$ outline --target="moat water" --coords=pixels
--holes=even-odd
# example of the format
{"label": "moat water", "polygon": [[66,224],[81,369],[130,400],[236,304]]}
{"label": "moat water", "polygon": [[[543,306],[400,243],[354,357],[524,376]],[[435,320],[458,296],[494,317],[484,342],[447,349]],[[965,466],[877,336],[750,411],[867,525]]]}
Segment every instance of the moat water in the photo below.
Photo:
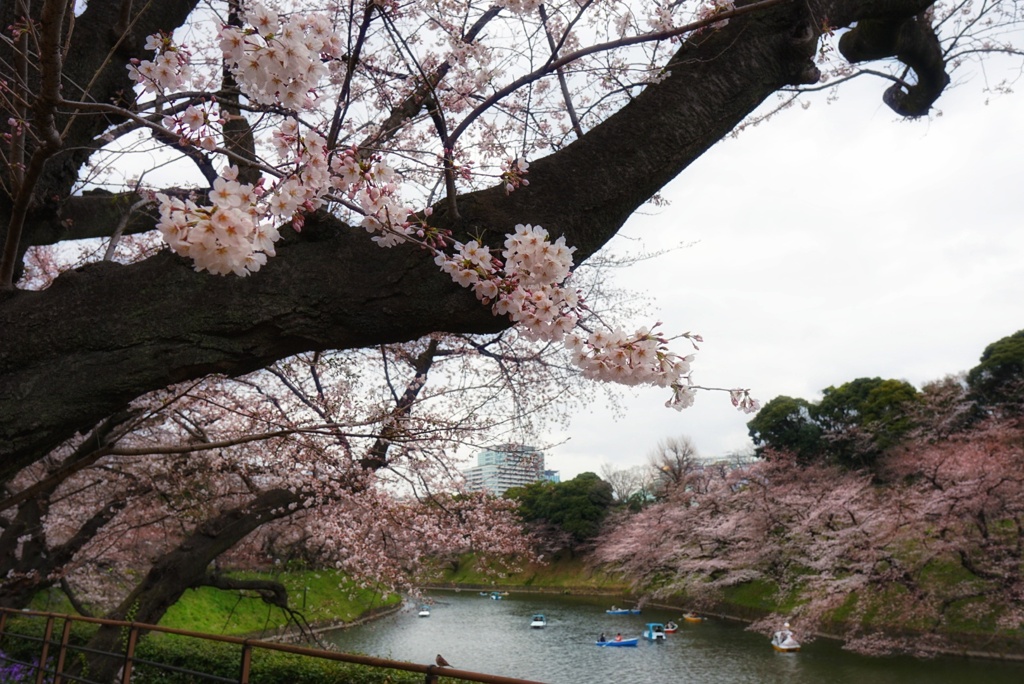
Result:
{"label": "moat water", "polygon": [[[430,617],[417,617],[417,605],[409,604],[400,612],[360,626],[329,633],[324,638],[337,649],[429,665],[440,652],[455,668],[557,684],[566,684],[691,682],[697,684],[756,684],[780,682],[791,684],[1017,684],[1024,682],[1024,663],[946,657],[926,660],[903,657],[870,658],[843,651],[839,643],[821,638],[805,644],[799,653],[774,652],[765,635],[747,631],[742,623],[711,618],[696,624],[681,621],[679,612],[646,607],[640,615],[606,615],[613,598],[514,593],[495,601],[469,590],[460,592],[434,592],[426,600],[432,601]],[[597,647],[594,643],[599,633],[639,637],[646,623],[671,621],[679,623],[679,631],[658,642],[641,641],[636,648]],[[544,629],[530,629],[531,615],[543,612],[549,622]]]}

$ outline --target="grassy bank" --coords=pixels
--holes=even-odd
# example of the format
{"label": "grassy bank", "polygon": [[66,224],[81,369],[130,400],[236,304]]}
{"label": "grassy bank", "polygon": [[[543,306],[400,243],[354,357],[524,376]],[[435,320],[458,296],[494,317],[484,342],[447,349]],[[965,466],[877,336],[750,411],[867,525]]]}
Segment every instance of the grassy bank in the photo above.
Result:
{"label": "grassy bank", "polygon": [[[366,614],[400,604],[401,597],[393,594],[385,598],[378,591],[360,588],[341,574],[332,570],[291,570],[274,573],[242,572],[229,573],[232,578],[274,580],[284,585],[288,593],[289,605],[312,624],[351,622]],[[186,591],[178,602],[170,608],[160,621],[161,626],[209,634],[228,635],[258,635],[272,632],[291,623],[282,609],[264,602],[253,592],[235,592],[203,587]],[[30,607],[34,610],[59,613],[77,614],[60,590],[56,588],[38,595]]]}
{"label": "grassy bank", "polygon": [[[266,603],[254,595],[241,595],[206,587],[187,591],[159,622],[162,626],[214,634],[241,635],[257,635],[271,632],[289,623],[289,619],[282,609]],[[310,624],[324,623],[351,622],[368,612],[398,604],[401,598],[393,594],[386,598],[376,591],[359,587],[339,573],[331,570],[278,572],[272,575],[253,573],[233,573],[233,577],[244,579],[272,579],[284,585],[288,591],[290,607],[300,612]]]}
{"label": "grassy bank", "polygon": [[623,578],[593,569],[580,557],[559,556],[547,564],[527,564],[518,572],[495,575],[478,569],[474,555],[467,555],[460,558],[457,567],[448,569],[436,584],[440,586],[457,587],[471,589],[511,589],[581,593],[614,594],[628,593],[628,584]]}

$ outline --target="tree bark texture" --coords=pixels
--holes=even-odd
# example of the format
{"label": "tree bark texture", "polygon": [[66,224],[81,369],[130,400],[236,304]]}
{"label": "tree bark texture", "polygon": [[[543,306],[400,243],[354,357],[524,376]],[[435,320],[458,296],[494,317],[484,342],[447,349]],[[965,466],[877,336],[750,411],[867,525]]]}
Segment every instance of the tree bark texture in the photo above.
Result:
{"label": "tree bark texture", "polygon": [[[282,489],[266,491],[250,503],[223,512],[216,517],[202,523],[179,545],[156,560],[145,577],[122,602],[120,606],[107,615],[107,619],[131,621],[146,624],[157,624],[170,606],[176,602],[187,589],[208,584],[207,572],[210,563],[261,525],[291,514],[293,505],[301,501],[302,494]],[[86,645],[86,649],[108,653],[117,653],[121,643],[122,632],[120,628],[103,626],[99,629]],[[120,659],[100,656],[90,656],[88,679],[95,681],[111,681],[122,663]]]}
{"label": "tree bark texture", "polygon": [[[361,229],[351,229],[327,214],[311,218],[300,235],[290,234],[262,271],[246,279],[195,273],[187,262],[166,252],[128,266],[100,263],[63,275],[45,292],[0,291],[0,480],[147,392],[211,373],[242,374],[298,352],[407,341],[434,331],[482,333],[508,326],[437,269],[428,253],[411,246],[380,250]],[[686,41],[666,66],[669,76],[566,147],[530,164],[530,185],[508,195],[499,187],[458,196],[458,218],[441,202],[430,221],[462,238],[481,235],[494,246],[519,222],[540,225],[577,248],[577,263],[606,243],[637,208],[729,132],[771,94],[786,86],[816,81],[818,75],[812,61],[824,21],[840,27],[865,18],[902,19],[915,16],[930,4],[921,0],[788,2],[733,20],[724,29],[701,32]],[[60,205],[40,200],[25,231],[29,242],[52,242],[78,225],[96,234],[103,227],[71,215],[86,200],[68,198]],[[81,159],[54,161],[47,188],[65,193]],[[192,3],[155,3],[181,13]],[[115,97],[116,84],[95,99]],[[105,2],[91,2],[85,16]]]}

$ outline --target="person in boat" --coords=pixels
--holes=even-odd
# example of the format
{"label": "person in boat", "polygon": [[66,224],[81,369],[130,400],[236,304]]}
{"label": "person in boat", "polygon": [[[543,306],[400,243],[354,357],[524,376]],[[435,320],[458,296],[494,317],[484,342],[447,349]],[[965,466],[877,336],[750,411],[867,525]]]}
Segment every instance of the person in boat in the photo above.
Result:
{"label": "person in boat", "polygon": [[620,642],[623,640],[621,633],[618,633],[616,636],[615,641]]}
{"label": "person in boat", "polygon": [[606,635],[602,632],[598,637],[598,641],[599,643],[603,643],[607,641]]}
{"label": "person in boat", "polygon": [[776,632],[775,635],[775,643],[780,644],[780,645],[788,639],[793,638],[793,632],[789,629],[791,625],[787,622],[783,624],[783,629]]}

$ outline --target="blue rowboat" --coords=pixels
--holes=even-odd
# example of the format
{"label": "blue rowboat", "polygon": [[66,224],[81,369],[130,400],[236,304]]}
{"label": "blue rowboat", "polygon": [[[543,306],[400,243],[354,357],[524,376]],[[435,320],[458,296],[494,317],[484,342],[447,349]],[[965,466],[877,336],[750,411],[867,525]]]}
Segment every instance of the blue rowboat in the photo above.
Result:
{"label": "blue rowboat", "polygon": [[623,639],[618,641],[614,640],[599,641],[595,641],[596,646],[613,647],[635,647],[638,645],[639,637],[635,637],[628,639]]}

